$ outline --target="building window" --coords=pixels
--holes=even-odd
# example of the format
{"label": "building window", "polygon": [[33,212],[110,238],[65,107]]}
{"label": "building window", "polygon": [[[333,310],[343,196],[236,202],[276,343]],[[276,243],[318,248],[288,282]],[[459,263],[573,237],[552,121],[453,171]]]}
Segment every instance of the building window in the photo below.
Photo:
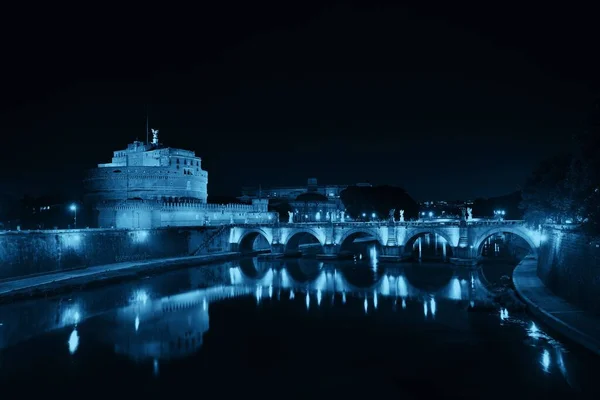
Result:
{"label": "building window", "polygon": [[178,157],[176,160],[177,165],[178,164],[180,164],[180,161]]}

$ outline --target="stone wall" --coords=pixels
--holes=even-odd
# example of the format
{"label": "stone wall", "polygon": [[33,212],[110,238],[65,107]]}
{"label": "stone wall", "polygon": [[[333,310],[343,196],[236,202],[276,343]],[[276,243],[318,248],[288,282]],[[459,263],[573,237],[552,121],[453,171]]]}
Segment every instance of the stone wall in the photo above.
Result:
{"label": "stone wall", "polygon": [[556,294],[572,303],[600,315],[600,238],[592,238],[576,231],[572,228],[553,226],[544,227],[542,242],[539,253],[538,275],[547,286]]}
{"label": "stone wall", "polygon": [[[181,256],[186,256],[201,248],[197,255],[218,251],[229,251],[229,228],[209,227],[196,227],[194,228],[176,228],[145,230],[128,230],[104,229],[7,232],[0,235],[0,279],[5,279],[91,266],[121,262]],[[200,246],[210,238],[212,238],[207,246]]]}

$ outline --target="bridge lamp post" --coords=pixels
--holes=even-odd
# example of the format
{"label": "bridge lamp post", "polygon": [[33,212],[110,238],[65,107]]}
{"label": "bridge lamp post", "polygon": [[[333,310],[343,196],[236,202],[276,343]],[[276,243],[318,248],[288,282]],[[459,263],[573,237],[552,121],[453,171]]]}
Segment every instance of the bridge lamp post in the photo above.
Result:
{"label": "bridge lamp post", "polygon": [[430,211],[428,214],[429,218],[433,218],[433,212]]}
{"label": "bridge lamp post", "polygon": [[371,216],[373,221],[375,221],[376,217],[376,213],[372,213],[372,215]]}
{"label": "bridge lamp post", "polygon": [[74,228],[76,228],[77,218],[77,205],[75,204],[71,204],[70,206],[70,210],[73,211],[74,215]]}

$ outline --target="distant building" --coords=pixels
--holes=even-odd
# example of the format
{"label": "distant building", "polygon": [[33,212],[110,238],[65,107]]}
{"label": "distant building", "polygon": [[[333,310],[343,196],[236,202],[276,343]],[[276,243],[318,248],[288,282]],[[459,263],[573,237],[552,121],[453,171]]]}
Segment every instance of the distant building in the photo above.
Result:
{"label": "distant building", "polygon": [[340,198],[328,198],[320,193],[314,192],[308,192],[297,196],[294,200],[289,202],[290,205],[294,213],[294,222],[309,222],[330,221],[334,222],[340,220],[340,212],[346,210]]}
{"label": "distant building", "polygon": [[439,201],[424,201],[419,203],[419,215],[422,219],[423,217],[432,218],[456,218],[461,216],[461,208],[472,207],[473,201],[469,200],[465,201],[445,201],[441,200]]}
{"label": "distant building", "polygon": [[[322,195],[329,199],[339,199],[342,191],[351,185],[318,185],[317,178],[309,178],[306,186],[291,186],[269,187],[246,187],[242,189],[242,195],[239,199],[247,202],[257,198],[264,198],[268,199],[272,202],[277,200],[284,201],[293,201],[300,195],[307,193],[317,193]],[[360,183],[356,186],[372,186],[368,183]]]}
{"label": "distant building", "polygon": [[207,204],[208,173],[201,168],[201,159],[192,151],[166,147],[158,142],[158,131],[153,131],[153,139],[151,143],[136,141],[123,150],[114,151],[111,163],[98,164],[98,168],[89,171],[84,183],[86,193],[84,201],[98,211],[98,226],[105,228],[150,228],[172,226],[191,226],[236,223],[262,223],[275,222],[277,214],[268,212],[268,200],[254,199],[251,205],[243,204],[231,204],[225,205]]}

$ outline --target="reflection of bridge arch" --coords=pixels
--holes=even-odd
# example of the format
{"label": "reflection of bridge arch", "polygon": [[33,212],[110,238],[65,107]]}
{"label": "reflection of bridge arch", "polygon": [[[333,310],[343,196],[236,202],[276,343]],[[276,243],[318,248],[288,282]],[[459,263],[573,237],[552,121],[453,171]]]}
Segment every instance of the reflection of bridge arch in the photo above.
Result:
{"label": "reflection of bridge arch", "polygon": [[436,268],[433,272],[431,267],[419,264],[420,265],[413,265],[404,268],[404,275],[411,286],[422,292],[431,293],[437,293],[449,284],[450,281],[455,274],[454,269],[446,267],[440,268]]}
{"label": "reflection of bridge arch", "polygon": [[238,242],[238,248],[240,252],[245,253],[249,253],[255,251],[254,247],[257,240],[262,236],[266,242],[270,245],[269,236],[266,232],[261,229],[254,228],[244,231],[240,238]]}
{"label": "reflection of bridge arch", "polygon": [[381,282],[385,274],[383,271],[379,270],[376,271],[371,268],[364,266],[358,266],[354,267],[341,268],[340,272],[343,278],[345,284],[354,290],[362,290],[376,288]]}
{"label": "reflection of bridge arch", "polygon": [[499,233],[510,233],[515,235],[523,239],[529,245],[531,249],[531,253],[537,255],[538,246],[535,244],[534,240],[533,235],[525,229],[521,228],[515,228],[508,226],[501,226],[492,228],[479,235],[477,239],[473,244],[473,249],[476,249],[478,256],[482,253],[483,246],[486,240],[490,237]]}
{"label": "reflection of bridge arch", "polygon": [[325,241],[323,233],[309,228],[300,228],[298,229],[294,229],[288,236],[285,242],[285,251],[286,253],[299,251],[300,240],[308,235],[314,239],[314,243],[318,243],[322,246],[324,245]]}
{"label": "reflection of bridge arch", "polygon": [[370,236],[374,237],[379,245],[380,246],[386,246],[381,235],[379,229],[359,228],[349,230],[342,235],[339,240],[340,250],[346,250],[353,243],[355,239],[363,237]]}
{"label": "reflection of bridge arch", "polygon": [[299,259],[291,259],[286,261],[285,268],[292,280],[297,283],[310,283],[317,279],[323,270],[323,263],[324,262],[310,259],[297,258]]}
{"label": "reflection of bridge arch", "polygon": [[245,276],[251,279],[255,279],[259,280],[264,278],[264,277],[270,269],[270,265],[266,262],[262,262],[257,259],[257,257],[251,257],[246,258],[240,258],[239,263],[240,269]]}

